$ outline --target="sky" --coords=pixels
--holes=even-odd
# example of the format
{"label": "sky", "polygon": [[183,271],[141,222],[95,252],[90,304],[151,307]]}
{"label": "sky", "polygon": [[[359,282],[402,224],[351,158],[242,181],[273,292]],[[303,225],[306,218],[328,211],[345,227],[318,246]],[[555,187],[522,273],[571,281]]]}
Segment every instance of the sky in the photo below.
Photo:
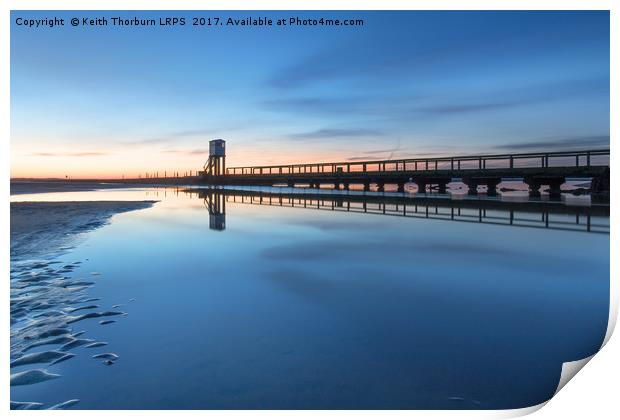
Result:
{"label": "sky", "polygon": [[[609,14],[605,11],[472,12],[361,12],[228,12],[224,11],[120,12],[107,11],[31,12],[12,11],[11,36],[11,177],[117,178],[143,176],[148,172],[183,173],[201,168],[208,156],[208,140],[219,138],[227,140],[227,166],[386,159],[391,158],[602,148],[609,146]],[[81,27],[28,28],[15,23],[17,17],[36,19],[55,16],[60,18],[112,16],[153,18],[183,16],[189,21],[183,27]],[[351,27],[203,27],[190,25],[192,16],[287,18],[291,16],[364,19],[364,26]]]}

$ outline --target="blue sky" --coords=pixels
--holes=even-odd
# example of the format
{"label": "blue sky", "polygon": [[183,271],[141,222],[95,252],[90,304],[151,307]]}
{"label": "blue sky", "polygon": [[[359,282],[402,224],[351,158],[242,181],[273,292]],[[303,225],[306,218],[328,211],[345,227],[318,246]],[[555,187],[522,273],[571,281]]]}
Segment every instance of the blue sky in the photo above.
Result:
{"label": "blue sky", "polygon": [[[226,138],[229,166],[236,165],[421,156],[605,147],[609,141],[609,12],[206,12],[98,12],[78,12],[12,12],[11,47],[12,176],[132,176],[150,170],[187,171],[202,166],[208,139]],[[167,27],[121,28],[111,26],[94,28],[72,27],[29,29],[14,25],[17,17],[39,18],[53,15],[66,18],[89,17],[234,16],[364,18],[364,27],[234,28]]]}

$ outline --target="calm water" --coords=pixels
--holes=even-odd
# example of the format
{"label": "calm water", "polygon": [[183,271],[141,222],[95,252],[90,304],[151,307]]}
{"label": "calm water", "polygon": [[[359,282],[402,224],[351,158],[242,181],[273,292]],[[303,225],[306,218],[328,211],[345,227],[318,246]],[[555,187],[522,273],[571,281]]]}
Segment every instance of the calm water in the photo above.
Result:
{"label": "calm water", "polygon": [[[12,401],[37,401],[47,405],[79,398],[76,408],[206,409],[211,408],[512,408],[531,406],[551,397],[558,383],[562,362],[585,358],[598,350],[606,331],[609,301],[609,234],[585,232],[584,218],[575,226],[575,215],[551,214],[544,229],[545,215],[516,213],[513,222],[537,227],[508,226],[504,211],[462,209],[462,221],[450,221],[450,208],[419,209],[421,217],[397,217],[391,206],[384,215],[329,210],[330,202],[320,210],[250,204],[225,200],[225,220],[207,209],[223,211],[222,202],[207,202],[195,194],[137,189],[16,196],[12,200],[162,200],[152,208],[115,215],[110,224],[88,233],[76,248],[56,259],[65,262],[82,261],[70,276],[95,280],[95,285],[86,291],[105,310],[117,304],[129,315],[116,318],[115,324],[99,325],[100,319],[87,319],[70,325],[74,331],[85,330],[83,337],[110,343],[106,347],[70,349],[77,357],[49,367],[45,364],[16,367],[11,373],[39,367],[63,376],[46,382],[10,388]],[[91,355],[111,351],[120,357],[109,367]],[[591,230],[609,223],[609,218],[594,217]],[[55,349],[58,345],[39,347],[39,351]]]}

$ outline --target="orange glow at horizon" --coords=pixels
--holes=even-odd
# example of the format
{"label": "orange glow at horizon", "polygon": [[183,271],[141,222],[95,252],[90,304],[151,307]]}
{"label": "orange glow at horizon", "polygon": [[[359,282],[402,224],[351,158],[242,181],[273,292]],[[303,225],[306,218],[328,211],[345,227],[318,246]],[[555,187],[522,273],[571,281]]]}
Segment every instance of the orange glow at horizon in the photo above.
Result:
{"label": "orange glow at horizon", "polygon": [[[208,153],[164,153],[154,150],[126,150],[122,151],[118,150],[107,153],[90,153],[86,151],[80,151],[52,154],[44,154],[24,153],[17,150],[12,150],[11,163],[11,179],[23,178],[100,179],[145,178],[147,173],[151,176],[172,177],[177,171],[180,176],[201,170],[208,157]],[[238,147],[228,147],[226,163],[227,167],[281,165],[300,163],[314,163],[340,161],[345,161],[352,153],[343,151],[339,153],[308,151],[288,151],[283,148],[258,148],[239,145]]]}

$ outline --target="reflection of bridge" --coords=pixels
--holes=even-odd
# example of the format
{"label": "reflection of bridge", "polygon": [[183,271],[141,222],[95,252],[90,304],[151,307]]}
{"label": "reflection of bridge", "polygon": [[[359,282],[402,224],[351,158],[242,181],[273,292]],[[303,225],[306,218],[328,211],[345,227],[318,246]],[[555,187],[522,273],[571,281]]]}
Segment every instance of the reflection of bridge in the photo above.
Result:
{"label": "reflection of bridge", "polygon": [[223,230],[225,227],[225,215],[226,203],[231,203],[312,209],[321,210],[421,218],[500,225],[602,233],[609,234],[609,206],[603,205],[581,206],[572,206],[559,202],[534,201],[514,202],[491,199],[454,199],[437,197],[407,196],[396,195],[392,196],[379,195],[310,193],[288,193],[273,191],[258,191],[203,188],[186,190],[187,194],[195,194],[204,200],[205,206],[210,212],[210,229]]}
{"label": "reflection of bridge", "polygon": [[299,184],[319,188],[324,185],[347,189],[353,184],[362,186],[368,192],[374,184],[378,191],[383,191],[386,184],[397,186],[399,192],[403,192],[406,183],[414,182],[420,191],[425,192],[427,188],[434,185],[441,192],[445,192],[447,184],[457,179],[467,184],[470,194],[477,194],[478,185],[487,186],[487,195],[495,195],[498,184],[506,179],[519,179],[529,186],[530,195],[539,196],[541,186],[548,185],[550,195],[559,195],[561,186],[569,178],[592,178],[592,192],[604,197],[609,195],[610,176],[609,171],[610,149],[577,151],[465,156],[391,160],[292,164],[286,165],[239,167],[224,168],[224,164],[213,166],[212,161],[225,159],[224,140],[213,140],[219,148],[217,153],[212,154],[200,175],[201,182],[213,185],[259,185],[263,186],[286,185],[292,187]]}

